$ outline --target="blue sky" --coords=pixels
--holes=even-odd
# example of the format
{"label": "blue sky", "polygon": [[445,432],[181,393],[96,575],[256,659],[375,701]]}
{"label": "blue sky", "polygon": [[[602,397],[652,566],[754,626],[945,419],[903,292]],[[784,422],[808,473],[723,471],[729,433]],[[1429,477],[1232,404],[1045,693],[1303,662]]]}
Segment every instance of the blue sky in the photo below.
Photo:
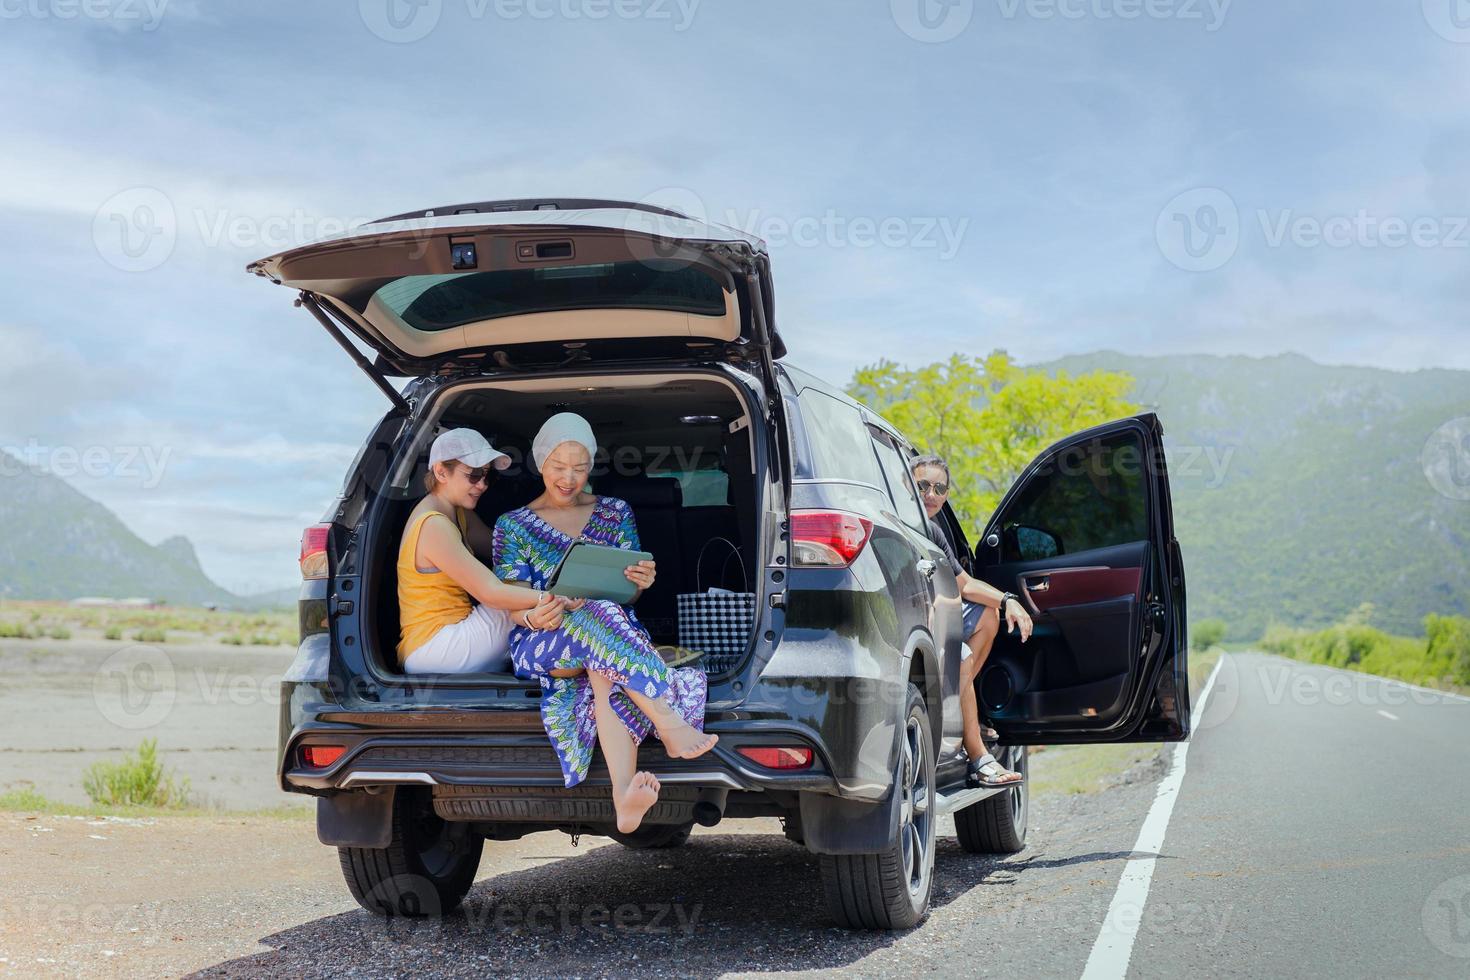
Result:
{"label": "blue sky", "polygon": [[797,363],[837,381],[879,356],[914,363],[1000,347],[1027,362],[1107,347],[1133,353],[1302,353],[1326,363],[1470,368],[1463,317],[1470,249],[1470,12],[1460,0],[423,0],[210,3],[206,0],[0,0],[0,55],[8,96],[0,105],[0,278],[7,298],[0,310],[0,444],[51,466],[150,540],[186,533],[216,581],[240,592],[291,585],[299,528],[320,518],[359,442],[386,403],[284,291],[243,273],[246,261],[370,217],[459,201],[556,194],[653,200],[770,237],[781,327]]}

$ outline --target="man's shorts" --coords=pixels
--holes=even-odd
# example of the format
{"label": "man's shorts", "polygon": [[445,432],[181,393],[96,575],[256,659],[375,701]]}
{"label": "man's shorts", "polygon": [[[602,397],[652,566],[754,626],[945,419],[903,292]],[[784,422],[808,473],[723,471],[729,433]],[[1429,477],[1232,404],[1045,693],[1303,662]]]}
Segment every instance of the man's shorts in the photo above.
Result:
{"label": "man's shorts", "polygon": [[[963,630],[963,641],[967,641],[978,629],[981,618],[987,607],[982,604],[964,600],[962,604]],[[961,653],[961,660],[967,659],[973,652],[967,642],[962,642]]]}

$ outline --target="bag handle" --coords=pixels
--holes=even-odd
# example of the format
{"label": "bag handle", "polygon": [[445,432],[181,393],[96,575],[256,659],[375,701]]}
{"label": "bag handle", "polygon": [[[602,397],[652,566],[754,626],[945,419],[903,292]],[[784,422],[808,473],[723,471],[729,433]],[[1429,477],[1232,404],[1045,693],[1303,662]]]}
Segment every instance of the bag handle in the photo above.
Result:
{"label": "bag handle", "polygon": [[730,559],[734,557],[739,561],[742,574],[742,592],[748,587],[748,573],[738,547],[728,539],[723,537],[713,537],[705,542],[701,549],[696,562],[696,594],[704,591],[702,583],[702,565],[706,552],[710,545],[716,542],[722,542],[731,549],[731,554],[727,556],[721,571],[722,579]]}

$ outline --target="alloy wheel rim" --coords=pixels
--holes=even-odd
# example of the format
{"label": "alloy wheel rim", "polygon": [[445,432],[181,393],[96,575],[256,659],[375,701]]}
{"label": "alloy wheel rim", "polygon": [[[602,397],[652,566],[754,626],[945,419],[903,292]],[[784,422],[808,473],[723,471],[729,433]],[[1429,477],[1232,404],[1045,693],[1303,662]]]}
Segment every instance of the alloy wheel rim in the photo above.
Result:
{"label": "alloy wheel rim", "polygon": [[901,784],[903,791],[899,833],[906,881],[911,895],[921,891],[928,873],[932,818],[931,789],[927,775],[927,744],[919,719],[911,717],[908,721],[903,742],[903,756],[901,772]]}

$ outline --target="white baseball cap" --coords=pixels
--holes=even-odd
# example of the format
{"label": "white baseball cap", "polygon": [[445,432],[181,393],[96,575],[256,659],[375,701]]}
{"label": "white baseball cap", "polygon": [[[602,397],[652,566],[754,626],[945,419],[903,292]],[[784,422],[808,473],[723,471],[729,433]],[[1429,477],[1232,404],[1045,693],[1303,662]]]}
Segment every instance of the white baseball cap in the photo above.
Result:
{"label": "white baseball cap", "polygon": [[430,449],[429,465],[450,460],[457,460],[472,468],[490,464],[500,471],[506,469],[511,463],[510,457],[494,449],[488,441],[476,430],[465,427],[446,430],[436,437]]}

